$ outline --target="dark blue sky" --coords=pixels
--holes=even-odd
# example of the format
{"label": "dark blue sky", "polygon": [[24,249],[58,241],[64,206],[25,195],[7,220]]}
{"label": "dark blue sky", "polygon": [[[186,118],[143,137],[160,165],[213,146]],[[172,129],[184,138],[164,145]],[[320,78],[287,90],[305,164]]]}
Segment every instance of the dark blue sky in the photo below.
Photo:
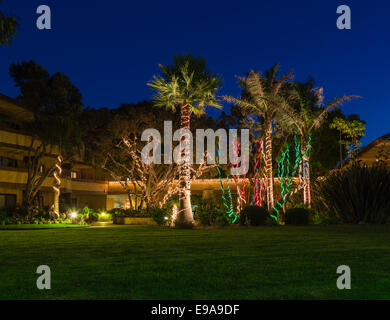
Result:
{"label": "dark blue sky", "polygon": [[[158,63],[170,63],[174,53],[189,53],[206,57],[210,68],[222,77],[223,83],[220,94],[240,95],[235,76],[251,70],[263,71],[279,60],[284,73],[294,68],[296,80],[306,80],[310,74],[314,77],[318,86],[323,86],[326,100],[346,94],[360,94],[364,99],[343,105],[344,113],[358,113],[367,123],[367,136],[363,140],[364,145],[390,131],[390,80],[389,44],[390,20],[390,2],[382,0],[362,1],[331,0],[301,1],[263,0],[247,1],[194,1],[158,0],[154,1],[46,0],[3,0],[2,10],[15,13],[21,18],[21,30],[10,48],[0,46],[0,92],[13,97],[18,93],[8,73],[10,63],[33,59],[53,73],[59,71],[65,73],[82,92],[84,105],[95,107],[117,107],[122,102],[134,102],[151,98],[153,92],[145,85],[158,70]],[[50,5],[52,12],[52,30],[39,31],[36,27],[36,8],[42,4]],[[352,13],[352,30],[337,30],[336,25],[336,7],[342,4],[350,5]],[[210,111],[210,115],[218,115],[218,111]]]}

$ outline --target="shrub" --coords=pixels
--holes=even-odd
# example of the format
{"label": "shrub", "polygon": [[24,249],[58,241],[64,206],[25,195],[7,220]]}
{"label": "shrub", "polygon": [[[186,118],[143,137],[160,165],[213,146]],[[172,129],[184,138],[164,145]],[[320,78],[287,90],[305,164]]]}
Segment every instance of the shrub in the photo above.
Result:
{"label": "shrub", "polygon": [[332,212],[328,211],[323,211],[321,212],[315,211],[311,217],[312,223],[317,224],[327,224],[325,225],[332,224],[337,224],[341,222],[338,219]]}
{"label": "shrub", "polygon": [[99,213],[96,211],[89,209],[88,216],[88,221],[93,222],[98,221],[99,219]]}
{"label": "shrub", "polygon": [[210,226],[214,225],[219,226],[225,226],[229,225],[229,220],[226,216],[225,211],[217,207],[211,200],[200,199],[198,203],[194,210],[194,219],[199,222],[200,225],[205,226]]}
{"label": "shrub", "polygon": [[136,210],[120,208],[115,208],[108,211],[107,212],[107,213],[112,215],[112,217],[151,217],[151,214],[149,213],[144,209],[140,209]]}
{"label": "shrub", "polygon": [[285,217],[285,223],[288,225],[306,225],[310,222],[309,221],[310,210],[300,207],[297,207],[286,210]]}
{"label": "shrub", "polygon": [[210,226],[214,224],[216,217],[216,208],[212,204],[208,202],[203,200],[203,201],[198,203],[194,210],[194,219],[198,221],[199,221],[200,225],[205,226]]}
{"label": "shrub", "polygon": [[269,214],[267,209],[262,207],[256,206],[247,206],[241,211],[240,216],[240,224],[245,225],[250,225],[254,226],[265,225]]}
{"label": "shrub", "polygon": [[335,170],[331,173],[323,180],[316,183],[313,192],[316,202],[323,205],[326,209],[334,213],[337,218],[344,223],[370,223],[385,224],[390,215],[390,199],[389,195],[390,185],[390,172],[384,165],[380,163],[370,167],[363,166],[359,163],[354,163],[350,166],[339,170]]}
{"label": "shrub", "polygon": [[215,227],[216,226],[224,227],[229,225],[230,224],[229,220],[226,216],[223,211],[217,210],[219,211],[216,216],[214,223]]}
{"label": "shrub", "polygon": [[168,225],[172,211],[167,208],[152,208],[151,211],[151,216],[155,222],[159,225]]}

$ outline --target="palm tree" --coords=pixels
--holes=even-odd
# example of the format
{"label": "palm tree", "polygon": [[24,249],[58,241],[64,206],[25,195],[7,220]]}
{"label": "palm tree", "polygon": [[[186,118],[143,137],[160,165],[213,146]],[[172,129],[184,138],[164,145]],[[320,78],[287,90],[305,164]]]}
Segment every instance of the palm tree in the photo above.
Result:
{"label": "palm tree", "polygon": [[[204,114],[204,110],[206,106],[212,106],[217,108],[221,108],[221,106],[216,98],[216,92],[220,84],[220,79],[207,70],[205,60],[200,58],[196,58],[191,55],[179,55],[174,57],[174,64],[165,66],[159,65],[162,75],[158,76],[154,76],[153,80],[147,84],[157,92],[154,98],[155,105],[168,108],[175,112],[180,107],[180,128],[190,130],[190,121],[192,113],[197,116]],[[179,173],[180,192],[179,196],[180,202],[180,206],[175,225],[181,227],[192,227],[194,222],[192,213],[190,188],[191,186],[191,165],[188,155],[182,151],[182,160]],[[184,129],[180,143],[182,150],[188,147],[189,138]]]}
{"label": "palm tree", "polygon": [[268,210],[271,211],[274,205],[273,183],[274,185],[273,172],[272,145],[272,138],[274,119],[279,110],[279,106],[282,100],[281,94],[287,81],[292,78],[293,73],[291,72],[282,76],[278,80],[277,77],[279,69],[279,65],[275,64],[272,68],[268,70],[264,77],[259,73],[252,71],[248,74],[247,78],[239,78],[241,85],[244,89],[241,100],[230,96],[224,96],[223,98],[227,101],[235,104],[244,111],[260,116],[264,119],[264,127],[266,143],[265,165],[267,176],[267,198]]}
{"label": "palm tree", "polygon": [[305,152],[306,148],[310,151],[310,138],[313,130],[318,129],[323,125],[330,110],[345,102],[358,97],[353,95],[345,95],[342,97],[338,97],[326,105],[323,105],[323,88],[314,89],[314,79],[310,79],[304,83],[292,83],[292,89],[289,96],[280,103],[280,111],[278,114],[278,122],[286,129],[297,132],[301,138],[301,148],[302,158],[300,166],[300,178],[303,178],[304,183],[303,190],[303,196],[304,204],[311,208],[310,170],[310,152]]}

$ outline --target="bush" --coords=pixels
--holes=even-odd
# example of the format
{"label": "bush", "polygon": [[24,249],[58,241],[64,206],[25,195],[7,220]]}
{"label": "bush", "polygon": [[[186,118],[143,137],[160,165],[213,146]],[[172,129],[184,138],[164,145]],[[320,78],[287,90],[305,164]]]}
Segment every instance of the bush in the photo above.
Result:
{"label": "bush", "polygon": [[214,224],[216,226],[224,227],[229,225],[230,223],[228,219],[224,213],[223,212],[219,212],[215,219]]}
{"label": "bush", "polygon": [[241,211],[240,216],[240,224],[245,225],[250,225],[254,226],[265,225],[269,214],[267,209],[262,207],[256,206],[247,206]]}
{"label": "bush", "polygon": [[172,213],[172,210],[168,211],[170,210],[167,208],[152,208],[151,211],[151,216],[155,222],[159,225],[168,225],[169,221],[170,221],[170,217]]}
{"label": "bush", "polygon": [[325,211],[321,212],[315,211],[311,217],[312,223],[317,224],[323,224],[327,225],[332,224],[336,224],[341,223],[333,213],[329,211]]}
{"label": "bush", "polygon": [[363,166],[359,163],[354,163],[350,166],[339,170],[335,170],[327,176],[324,180],[317,182],[313,189],[313,194],[317,202],[335,215],[343,223],[366,223],[385,224],[390,215],[390,199],[389,195],[390,185],[390,172],[384,165],[380,163],[370,167]]}
{"label": "bush", "polygon": [[225,226],[229,225],[229,220],[226,216],[224,210],[218,208],[212,201],[202,199],[198,201],[197,205],[194,210],[194,219],[199,222],[200,225],[205,226],[214,226],[212,225],[221,226]]}
{"label": "bush", "polygon": [[195,208],[194,211],[194,219],[198,221],[199,221],[200,225],[205,226],[210,226],[214,224],[216,217],[216,210],[215,205],[214,207],[212,203],[202,200],[204,201],[199,202]]}
{"label": "bush", "polygon": [[140,209],[136,210],[120,208],[115,208],[108,211],[107,212],[107,213],[112,215],[112,217],[151,217],[151,214],[149,213],[144,209]]}
{"label": "bush", "polygon": [[98,212],[94,210],[89,209],[88,217],[88,221],[93,222],[95,222],[99,220],[99,212]]}
{"label": "bush", "polygon": [[300,207],[297,207],[286,210],[285,219],[286,226],[287,225],[307,225],[309,222],[310,210]]}

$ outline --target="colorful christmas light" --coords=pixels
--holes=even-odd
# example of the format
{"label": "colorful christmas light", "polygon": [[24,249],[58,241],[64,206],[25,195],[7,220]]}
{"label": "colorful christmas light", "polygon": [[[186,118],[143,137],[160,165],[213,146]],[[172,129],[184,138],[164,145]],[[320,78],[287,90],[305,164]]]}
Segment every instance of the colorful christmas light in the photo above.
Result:
{"label": "colorful christmas light", "polygon": [[[227,175],[227,190],[225,193],[225,189],[223,183],[222,177],[222,173],[219,167],[219,154],[220,144],[218,140],[218,146],[216,159],[217,169],[221,186],[222,195],[223,203],[226,208],[226,212],[228,216],[231,220],[232,225],[233,224],[237,221],[239,215],[235,215],[233,207],[233,204],[231,192],[229,184],[229,175]],[[226,195],[227,193],[228,198],[227,200]]]}

